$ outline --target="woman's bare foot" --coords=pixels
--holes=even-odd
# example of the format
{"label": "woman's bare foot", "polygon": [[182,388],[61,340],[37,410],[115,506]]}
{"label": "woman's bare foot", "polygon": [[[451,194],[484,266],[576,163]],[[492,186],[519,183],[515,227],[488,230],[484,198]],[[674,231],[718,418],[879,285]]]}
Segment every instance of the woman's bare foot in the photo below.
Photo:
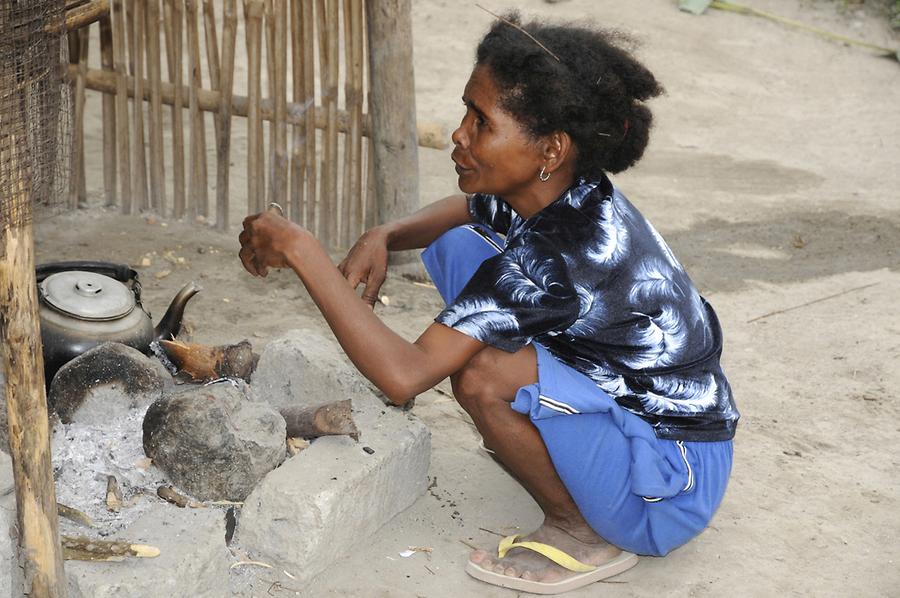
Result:
{"label": "woman's bare foot", "polygon": [[[532,533],[518,539],[517,541],[534,541],[549,545],[562,551],[585,564],[599,566],[609,562],[620,554],[621,550],[608,543],[586,526],[575,529],[566,529],[560,525],[545,521],[543,525]],[[545,557],[531,550],[520,548],[512,548],[502,560],[492,553],[481,550],[472,551],[470,561],[484,569],[511,577],[517,577],[525,580],[552,583],[563,580],[576,574],[556,564]]]}

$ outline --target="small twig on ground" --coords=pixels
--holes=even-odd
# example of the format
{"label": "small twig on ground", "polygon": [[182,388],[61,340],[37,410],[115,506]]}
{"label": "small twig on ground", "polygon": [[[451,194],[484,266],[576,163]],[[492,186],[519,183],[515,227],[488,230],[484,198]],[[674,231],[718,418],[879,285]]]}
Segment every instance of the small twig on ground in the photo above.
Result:
{"label": "small twig on ground", "polygon": [[216,500],[218,501],[209,501],[205,503],[205,505],[212,506],[233,506],[242,507],[244,503],[240,501]]}
{"label": "small twig on ground", "polygon": [[478,530],[486,532],[500,537],[505,537],[504,534],[485,528],[479,526]]}
{"label": "small twig on ground", "polygon": [[476,546],[465,540],[461,539],[459,539],[460,542],[466,546],[473,550],[478,550],[480,549]]}
{"label": "small twig on ground", "polygon": [[433,575],[436,575],[436,573],[430,568],[426,565],[424,565],[424,566],[427,571]]}
{"label": "small twig on ground", "polygon": [[722,0],[714,0],[710,3],[712,8],[748,15],[757,16],[777,22],[787,26],[811,32],[829,40],[863,47],[880,52],[885,56],[900,61],[900,51],[896,48],[890,48],[832,33],[805,23],[782,17],[778,15],[754,8]]}
{"label": "small twig on ground", "polygon": [[853,288],[831,295],[806,302],[802,304],[783,309],[772,311],[749,320],[745,323],[752,323],[767,318],[771,316],[785,313],[844,295],[849,293],[858,291],[881,284],[877,282]]}
{"label": "small twig on ground", "polygon": [[229,568],[233,569],[239,566],[255,566],[273,569],[273,566],[267,563],[259,561],[251,561],[239,561],[231,564]]}
{"label": "small twig on ground", "polygon": [[89,527],[94,527],[95,523],[91,517],[79,510],[57,502],[58,515],[76,523]]}

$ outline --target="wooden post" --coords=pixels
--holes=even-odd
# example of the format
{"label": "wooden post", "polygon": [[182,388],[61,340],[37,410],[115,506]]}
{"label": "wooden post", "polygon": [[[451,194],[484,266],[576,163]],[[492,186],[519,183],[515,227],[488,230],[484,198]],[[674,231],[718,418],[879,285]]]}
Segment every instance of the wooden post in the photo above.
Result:
{"label": "wooden post", "polygon": [[[0,214],[0,361],[6,380],[5,388],[10,450],[16,493],[19,564],[24,574],[24,585],[14,595],[54,598],[65,598],[67,585],[59,542],[58,519],[50,450],[48,415],[44,385],[42,348],[38,319],[33,230],[31,224],[32,196],[28,163],[27,140],[8,131],[28,127],[21,124],[25,114],[0,114],[0,134],[5,137],[0,145],[0,157],[4,212]],[[0,65],[0,80],[5,84],[15,80],[15,75],[8,73],[15,65]]]}
{"label": "wooden post", "polygon": [[[274,99],[276,94],[275,41],[275,29],[274,6],[273,0],[264,0],[264,15],[263,28],[266,60],[264,60],[267,84],[267,92],[269,99]],[[275,201],[274,197],[275,179],[275,163],[276,141],[275,137],[276,121],[272,121],[268,126],[269,134],[269,159],[266,170],[266,178],[267,182],[266,189],[266,202]]]}
{"label": "wooden post", "polygon": [[[350,192],[351,151],[351,138],[349,132],[343,134],[343,151],[342,168],[340,173],[341,185],[340,198],[341,212],[338,247],[349,247],[351,203]],[[345,66],[344,87],[344,107],[349,113],[350,109],[352,78],[351,68],[352,56],[352,30],[350,4],[350,0],[342,0],[344,55]]]}
{"label": "wooden post", "polygon": [[274,169],[274,180],[272,200],[283,206],[287,206],[287,179],[288,169],[287,146],[286,101],[287,66],[287,20],[288,16],[287,5],[287,0],[274,0],[274,70],[275,74],[274,83],[274,96],[275,118],[273,123],[274,135],[274,157],[272,161]]}
{"label": "wooden post", "polygon": [[248,176],[248,214],[262,211],[264,196],[264,182],[262,127],[262,121],[260,107],[261,81],[261,29],[264,6],[262,0],[245,0],[246,24],[248,51]]}
{"label": "wooden post", "polygon": [[363,90],[363,0],[345,0],[345,18],[350,24],[345,30],[345,37],[350,40],[347,46],[348,50],[346,54],[348,66],[347,83],[345,90],[345,106],[350,118],[349,130],[345,137],[345,142],[349,149],[345,163],[345,188],[343,194],[345,205],[344,214],[345,224],[343,228],[345,244],[350,246],[360,234],[363,221],[362,170],[362,112]]}
{"label": "wooden post", "polygon": [[178,218],[183,218],[185,214],[185,173],[183,108],[184,104],[183,91],[183,31],[184,13],[182,0],[165,0],[164,10],[166,14],[167,48],[169,80],[174,87],[172,110],[172,134],[173,156],[172,160],[173,192],[173,217]]}
{"label": "wooden post", "polygon": [[185,4],[187,20],[190,80],[189,81],[189,95],[191,126],[191,158],[189,195],[193,203],[192,207],[195,214],[204,216],[208,215],[208,180],[206,158],[206,146],[204,116],[200,109],[198,95],[202,85],[201,58],[199,44],[198,13],[198,0],[186,0]]}
{"label": "wooden post", "polygon": [[[298,223],[303,223],[303,208],[304,198],[303,193],[305,169],[305,126],[295,123],[292,127],[292,136],[290,166],[290,206],[288,210],[289,218]],[[302,0],[291,0],[290,9],[292,85],[292,99],[294,104],[302,104],[304,95],[304,84],[302,22]]]}
{"label": "wooden post", "polygon": [[351,0],[352,28],[352,34],[353,41],[351,64],[352,74],[352,106],[348,107],[351,112],[351,122],[350,126],[353,145],[351,156],[353,164],[351,172],[351,193],[355,206],[354,217],[350,220],[353,227],[350,242],[355,242],[357,236],[362,235],[364,222],[363,179],[363,158],[362,149],[363,143],[362,126],[363,122],[364,58],[364,4],[362,0]]}
{"label": "wooden post", "polygon": [[[204,26],[207,54],[207,59],[211,88],[216,91],[220,91],[220,64],[217,33],[216,29],[214,4],[213,0],[204,0],[203,6]],[[219,131],[219,119],[213,119],[216,139],[218,139]]]}
{"label": "wooden post", "polygon": [[88,29],[80,29],[69,33],[69,42],[70,52],[75,51],[75,57],[70,55],[70,59],[77,59],[78,68],[74,91],[75,100],[74,105],[73,139],[72,144],[73,150],[71,155],[72,173],[70,184],[69,207],[75,209],[86,206],[86,180],[84,156],[84,126],[85,92],[89,38]]}
{"label": "wooden post", "polygon": [[321,214],[322,223],[320,240],[327,247],[334,247],[338,241],[337,229],[339,204],[338,193],[338,146],[337,113],[339,67],[339,36],[340,24],[338,10],[338,0],[326,0],[325,26],[326,54],[326,70],[324,74],[324,87],[323,102],[327,117],[325,135],[322,209]]}
{"label": "wooden post", "polygon": [[[131,54],[134,64],[133,129],[133,182],[134,202],[137,208],[143,210],[148,208],[146,161],[144,139],[143,101],[144,93],[144,19],[145,13],[142,0],[137,0],[133,8],[132,52]],[[133,3],[127,2],[128,7]]]}
{"label": "wooden post", "polygon": [[165,217],[167,210],[165,192],[165,179],[163,149],[163,131],[161,93],[161,59],[159,37],[160,19],[159,0],[145,0],[145,37],[147,45],[146,52],[147,67],[150,84],[151,99],[149,114],[150,170],[150,197],[149,206],[157,211],[161,217]]}
{"label": "wooden post", "polygon": [[120,208],[123,214],[130,214],[132,203],[131,169],[128,103],[126,53],[126,43],[125,20],[123,0],[113,0],[111,8],[112,12],[113,30],[114,59],[116,75],[116,89],[115,94],[117,135],[116,135],[118,159],[119,181],[121,185],[120,202]]}
{"label": "wooden post", "polygon": [[[106,206],[114,206],[116,202],[117,173],[116,136],[116,117],[115,96],[103,95],[102,100],[103,148],[104,197]],[[114,71],[114,47],[112,27],[112,20],[109,14],[105,14],[99,21],[100,32],[101,62],[103,70]]]}
{"label": "wooden post", "polygon": [[[369,35],[368,39],[371,94],[370,103],[374,149],[375,184],[377,203],[377,223],[383,223],[413,212],[419,205],[418,167],[412,47],[411,0],[371,0],[366,3]],[[392,254],[396,265],[410,264],[418,261],[414,252],[404,252],[400,255]]]}
{"label": "wooden post", "polygon": [[229,224],[229,211],[230,207],[229,190],[230,156],[232,104],[237,16],[236,11],[235,0],[224,0],[224,21],[222,43],[222,57],[220,65],[221,100],[218,116],[219,122],[217,142],[217,200],[216,223],[218,230],[227,231]]}
{"label": "wooden post", "polygon": [[302,2],[301,23],[303,54],[303,85],[304,95],[303,99],[306,149],[305,153],[306,157],[305,179],[306,181],[304,226],[312,231],[316,231],[317,191],[317,176],[318,170],[316,152],[317,141],[316,137],[315,72],[315,20],[313,3],[309,0],[299,0]]}

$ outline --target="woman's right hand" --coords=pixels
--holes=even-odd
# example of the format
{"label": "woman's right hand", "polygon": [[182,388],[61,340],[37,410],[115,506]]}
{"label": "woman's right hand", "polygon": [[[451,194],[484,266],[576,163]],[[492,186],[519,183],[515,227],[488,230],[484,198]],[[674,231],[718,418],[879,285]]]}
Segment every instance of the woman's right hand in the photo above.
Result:
{"label": "woman's right hand", "polygon": [[349,251],[347,255],[339,264],[338,268],[354,290],[361,284],[365,284],[361,298],[373,308],[379,297],[379,291],[386,277],[389,251],[387,232],[381,227],[374,227],[363,234]]}

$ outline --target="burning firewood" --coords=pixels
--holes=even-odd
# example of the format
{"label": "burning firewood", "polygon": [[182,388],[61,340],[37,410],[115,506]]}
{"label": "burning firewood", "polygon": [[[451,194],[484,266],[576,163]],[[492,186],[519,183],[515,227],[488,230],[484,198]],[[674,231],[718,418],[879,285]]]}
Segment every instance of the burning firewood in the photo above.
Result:
{"label": "burning firewood", "polygon": [[248,382],[260,356],[252,352],[252,345],[246,340],[234,345],[208,346],[196,343],[188,343],[175,340],[160,340],[157,354],[172,373],[183,373],[197,381],[207,381],[219,378],[241,378]]}
{"label": "burning firewood", "polygon": [[344,400],[317,406],[292,406],[283,408],[279,411],[286,421],[287,436],[291,438],[296,437],[308,439],[326,435],[347,435],[358,441],[359,437],[359,432],[352,418],[351,409],[351,399]]}
{"label": "burning firewood", "polygon": [[100,561],[121,561],[128,557],[134,557],[151,558],[159,556],[160,550],[153,546],[123,542],[99,540],[83,537],[62,536],[61,541],[65,560]]}

